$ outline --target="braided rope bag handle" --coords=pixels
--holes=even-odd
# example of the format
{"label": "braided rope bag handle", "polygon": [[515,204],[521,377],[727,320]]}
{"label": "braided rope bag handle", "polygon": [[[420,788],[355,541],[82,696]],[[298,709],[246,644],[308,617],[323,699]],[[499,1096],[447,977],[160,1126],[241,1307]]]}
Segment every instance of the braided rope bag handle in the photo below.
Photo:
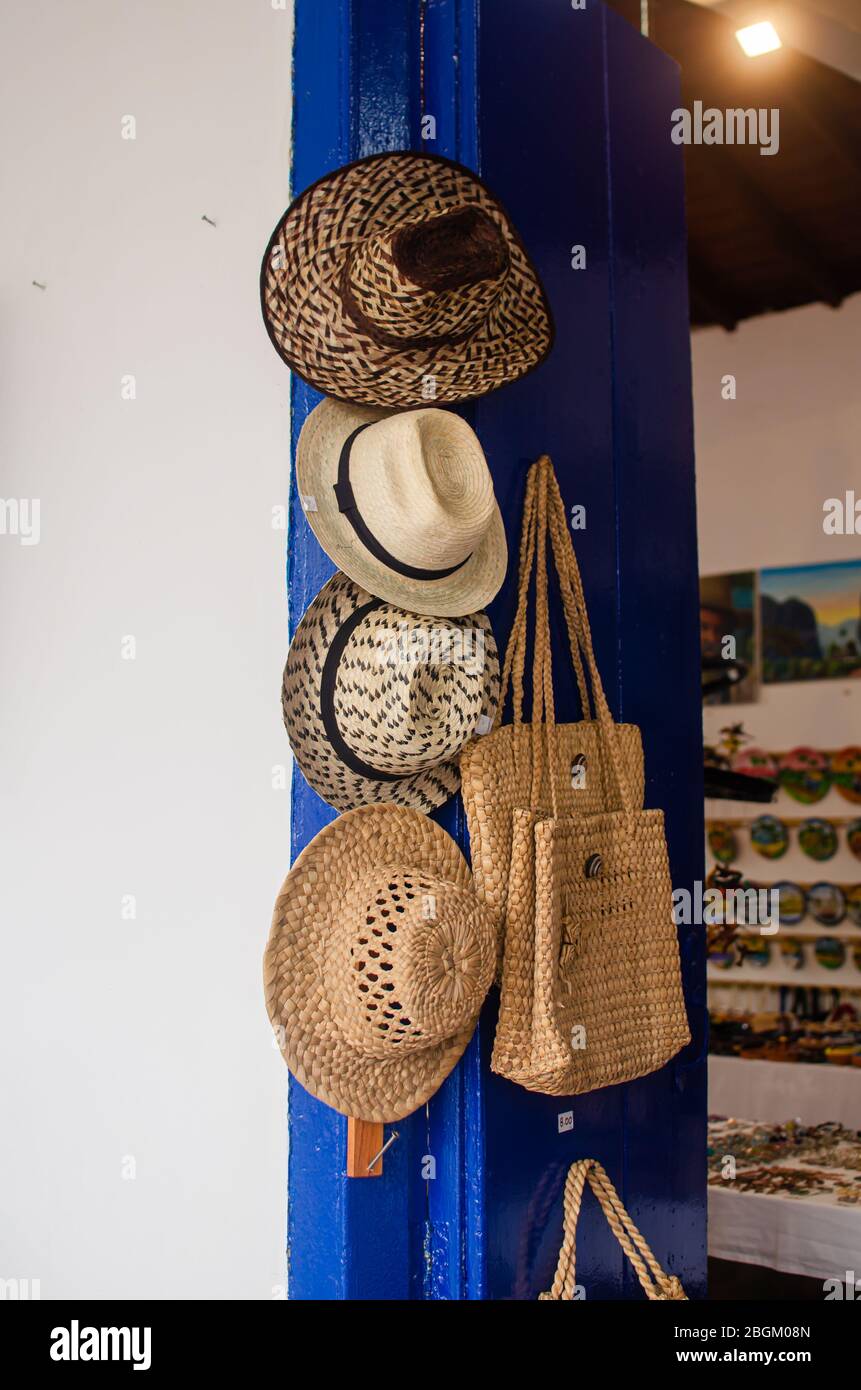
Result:
{"label": "braided rope bag handle", "polygon": [[553,1301],[574,1300],[576,1285],[576,1229],[587,1179],[610,1227],[635,1270],[647,1298],[653,1301],[688,1300],[678,1277],[667,1275],[661,1268],[649,1247],[624,1207],[618,1194],[602,1165],[595,1159],[582,1159],[571,1164],[566,1180],[563,1207],[563,1237],[555,1276],[550,1290],[539,1295],[539,1300]]}

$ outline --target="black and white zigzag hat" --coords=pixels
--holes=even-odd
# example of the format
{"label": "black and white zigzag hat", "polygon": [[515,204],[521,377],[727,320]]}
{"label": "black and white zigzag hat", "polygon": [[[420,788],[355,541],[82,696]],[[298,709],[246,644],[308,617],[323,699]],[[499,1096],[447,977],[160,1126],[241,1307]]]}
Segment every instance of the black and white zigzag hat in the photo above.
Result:
{"label": "black and white zigzag hat", "polygon": [[342,811],[364,805],[388,802],[428,812],[445,801],[459,788],[458,754],[473,738],[490,731],[499,698],[499,659],[489,620],[484,612],[451,619],[414,615],[374,597],[339,571],[313,600],[297,628],[285,666],[282,694],[284,720],[293,753],[309,785],[328,803]]}

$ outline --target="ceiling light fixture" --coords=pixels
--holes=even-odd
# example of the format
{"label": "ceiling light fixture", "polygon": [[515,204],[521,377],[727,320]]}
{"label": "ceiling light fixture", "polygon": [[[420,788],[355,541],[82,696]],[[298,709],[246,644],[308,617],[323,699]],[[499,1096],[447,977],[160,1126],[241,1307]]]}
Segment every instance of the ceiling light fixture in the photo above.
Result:
{"label": "ceiling light fixture", "polygon": [[773,25],[768,21],[763,21],[737,30],[735,36],[744,52],[749,57],[759,56],[765,53],[773,51],[782,47],[782,42]]}

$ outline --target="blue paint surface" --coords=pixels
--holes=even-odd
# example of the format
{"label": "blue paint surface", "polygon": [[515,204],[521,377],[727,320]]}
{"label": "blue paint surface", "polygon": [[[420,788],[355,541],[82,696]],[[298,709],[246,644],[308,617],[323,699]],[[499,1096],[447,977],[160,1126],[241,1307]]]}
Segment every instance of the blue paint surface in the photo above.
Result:
{"label": "blue paint surface", "polygon": [[[666,134],[679,91],[675,65],[594,0],[579,12],[561,0],[397,0],[296,0],[294,191],[348,160],[386,148],[421,148],[421,116],[436,117],[436,139],[423,147],[476,167],[508,208],[541,272],[557,320],[556,349],[536,373],[462,410],[481,435],[514,552],[527,467],[541,451],[553,455],[566,504],[585,504],[588,528],[576,536],[602,674],[613,713],[643,727],[649,805],[665,808],[674,885],[702,876],[702,791],[693,462],[681,158]],[[346,1122],[291,1082],[289,1249],[291,1298],[532,1298],[549,1283],[560,1237],[562,1184],[571,1160],[592,1155],[604,1163],[660,1260],[682,1277],[690,1294],[703,1295],[705,1268],[705,965],[696,929],[687,929],[681,946],[694,1042],[679,1059],[651,1078],[568,1101],[533,1095],[490,1073],[495,994],[462,1063],[424,1110],[400,1123],[381,1181],[345,1179]],[[590,1198],[581,1217],[577,1272],[592,1298],[642,1296]],[[288,572],[291,630],[333,569],[305,523],[291,482],[291,539]],[[334,814],[295,774],[291,847],[295,855]],[[578,717],[562,642],[554,646],[558,718]],[[297,379],[292,385],[293,439],[319,396]],[[512,576],[490,612],[501,646],[511,625]],[[436,817],[463,843],[467,840],[459,798]],[[588,270],[570,269],[572,245],[586,245]],[[574,1110],[574,1131],[558,1134],[558,1113]],[[422,1178],[423,1156],[436,1159],[436,1179]]]}

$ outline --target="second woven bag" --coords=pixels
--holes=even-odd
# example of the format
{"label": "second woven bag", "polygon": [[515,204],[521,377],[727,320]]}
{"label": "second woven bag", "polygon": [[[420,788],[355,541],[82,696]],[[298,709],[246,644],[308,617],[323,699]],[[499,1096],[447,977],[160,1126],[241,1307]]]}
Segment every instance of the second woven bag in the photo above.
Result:
{"label": "second woven bag", "polygon": [[[522,814],[531,819],[529,808],[558,806],[560,814],[579,818],[612,808],[617,803],[606,743],[592,714],[580,653],[579,618],[569,586],[559,576],[572,660],[576,674],[582,712],[581,720],[553,726],[554,758],[550,761],[534,754],[533,729],[543,717],[537,707],[542,697],[543,669],[538,662],[533,669],[532,724],[524,722],[524,678],[529,591],[535,562],[539,480],[543,473],[544,506],[542,532],[547,530],[547,476],[556,485],[550,460],[542,458],[531,467],[527,479],[520,549],[518,605],[504,660],[500,694],[492,732],[472,742],[461,755],[462,794],[467,815],[474,880],[478,894],[503,926],[508,895],[515,823]],[[644,778],[640,730],[632,724],[614,724],[610,732],[638,805],[642,805]],[[503,707],[510,690],[512,698],[513,722],[500,728]]]}

